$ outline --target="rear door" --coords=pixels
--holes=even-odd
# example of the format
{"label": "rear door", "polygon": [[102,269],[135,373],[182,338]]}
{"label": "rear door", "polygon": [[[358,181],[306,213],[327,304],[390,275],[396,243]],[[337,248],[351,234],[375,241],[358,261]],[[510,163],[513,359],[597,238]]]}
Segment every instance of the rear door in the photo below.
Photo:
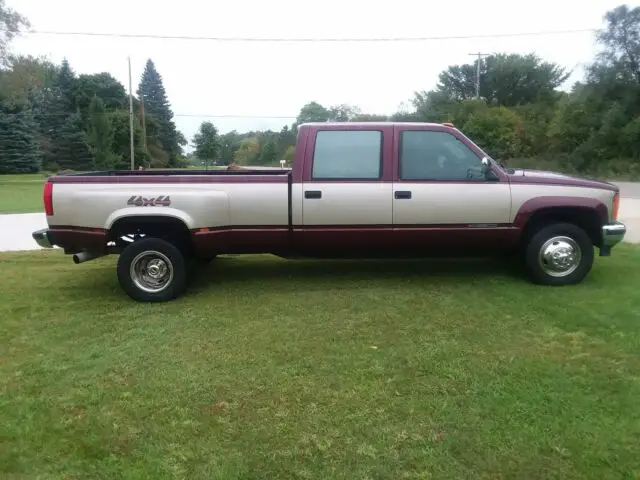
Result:
{"label": "rear door", "polygon": [[306,147],[302,197],[302,230],[305,242],[311,242],[319,248],[336,250],[351,249],[374,249],[390,245],[393,225],[392,178],[392,151],[393,127],[387,126],[354,124],[353,126],[335,125],[319,126],[309,134]]}

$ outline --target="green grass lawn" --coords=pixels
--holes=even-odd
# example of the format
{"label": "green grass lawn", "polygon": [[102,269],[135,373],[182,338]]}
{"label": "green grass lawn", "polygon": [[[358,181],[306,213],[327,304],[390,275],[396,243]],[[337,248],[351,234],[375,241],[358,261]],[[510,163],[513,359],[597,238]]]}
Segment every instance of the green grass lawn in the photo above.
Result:
{"label": "green grass lawn", "polygon": [[0,214],[13,213],[18,213],[43,212],[43,203],[42,196],[44,183],[46,179],[46,175],[38,173],[39,174],[9,175],[0,175]]}
{"label": "green grass lawn", "polygon": [[[17,213],[43,212],[44,209],[42,196],[44,183],[48,175],[43,173],[35,174],[13,175],[0,175],[0,214]],[[221,167],[211,167],[210,169],[219,168]]]}
{"label": "green grass lawn", "polygon": [[167,304],[137,304],[125,297],[115,281],[115,256],[76,266],[59,252],[0,254],[0,478],[306,479],[497,478],[538,479],[639,478],[640,467],[640,249],[624,245],[609,258],[598,259],[590,276],[580,286],[561,288],[536,287],[496,262],[289,262],[267,256],[220,259],[216,267],[201,271],[186,296]]}

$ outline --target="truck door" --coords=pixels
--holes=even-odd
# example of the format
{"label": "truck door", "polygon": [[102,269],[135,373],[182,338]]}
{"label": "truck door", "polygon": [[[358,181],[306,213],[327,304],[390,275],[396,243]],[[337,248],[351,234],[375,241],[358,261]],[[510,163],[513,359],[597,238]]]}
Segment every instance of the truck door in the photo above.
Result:
{"label": "truck door", "polygon": [[317,243],[320,248],[337,250],[350,249],[367,249],[367,252],[390,245],[392,241],[393,224],[392,201],[392,152],[393,128],[389,126],[354,124],[353,126],[335,125],[320,126],[309,132],[306,146],[302,190],[302,241]]}
{"label": "truck door", "polygon": [[485,176],[482,167],[482,155],[475,151],[464,136],[455,130],[438,126],[397,126],[394,138],[395,150],[398,159],[394,176],[393,199],[393,212],[394,230],[399,246],[409,242],[420,248],[447,246],[479,245],[483,241],[498,244],[508,237],[510,228],[511,196],[510,185],[504,172]]}

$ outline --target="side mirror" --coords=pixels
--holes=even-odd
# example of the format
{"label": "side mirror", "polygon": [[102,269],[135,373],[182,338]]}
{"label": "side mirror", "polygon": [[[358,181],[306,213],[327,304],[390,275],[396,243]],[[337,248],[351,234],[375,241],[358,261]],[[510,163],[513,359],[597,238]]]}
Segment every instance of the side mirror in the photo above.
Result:
{"label": "side mirror", "polygon": [[491,167],[491,163],[487,157],[483,157],[481,161],[481,168],[482,174],[487,180],[492,181],[498,180],[498,178],[494,171],[493,171]]}
{"label": "side mirror", "polygon": [[487,157],[483,157],[481,161],[482,169],[483,174],[487,174],[490,170],[491,165],[489,160]]}

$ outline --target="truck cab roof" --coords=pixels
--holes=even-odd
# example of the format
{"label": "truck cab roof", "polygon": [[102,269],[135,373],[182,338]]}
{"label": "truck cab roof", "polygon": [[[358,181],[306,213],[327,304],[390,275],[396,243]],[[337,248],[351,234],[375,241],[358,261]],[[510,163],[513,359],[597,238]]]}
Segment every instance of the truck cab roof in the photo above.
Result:
{"label": "truck cab roof", "polygon": [[455,128],[453,124],[449,123],[419,122],[406,122],[384,121],[379,121],[371,122],[364,121],[360,122],[309,122],[300,124],[298,128],[307,127],[343,127],[347,128],[378,127],[401,126],[443,127]]}

